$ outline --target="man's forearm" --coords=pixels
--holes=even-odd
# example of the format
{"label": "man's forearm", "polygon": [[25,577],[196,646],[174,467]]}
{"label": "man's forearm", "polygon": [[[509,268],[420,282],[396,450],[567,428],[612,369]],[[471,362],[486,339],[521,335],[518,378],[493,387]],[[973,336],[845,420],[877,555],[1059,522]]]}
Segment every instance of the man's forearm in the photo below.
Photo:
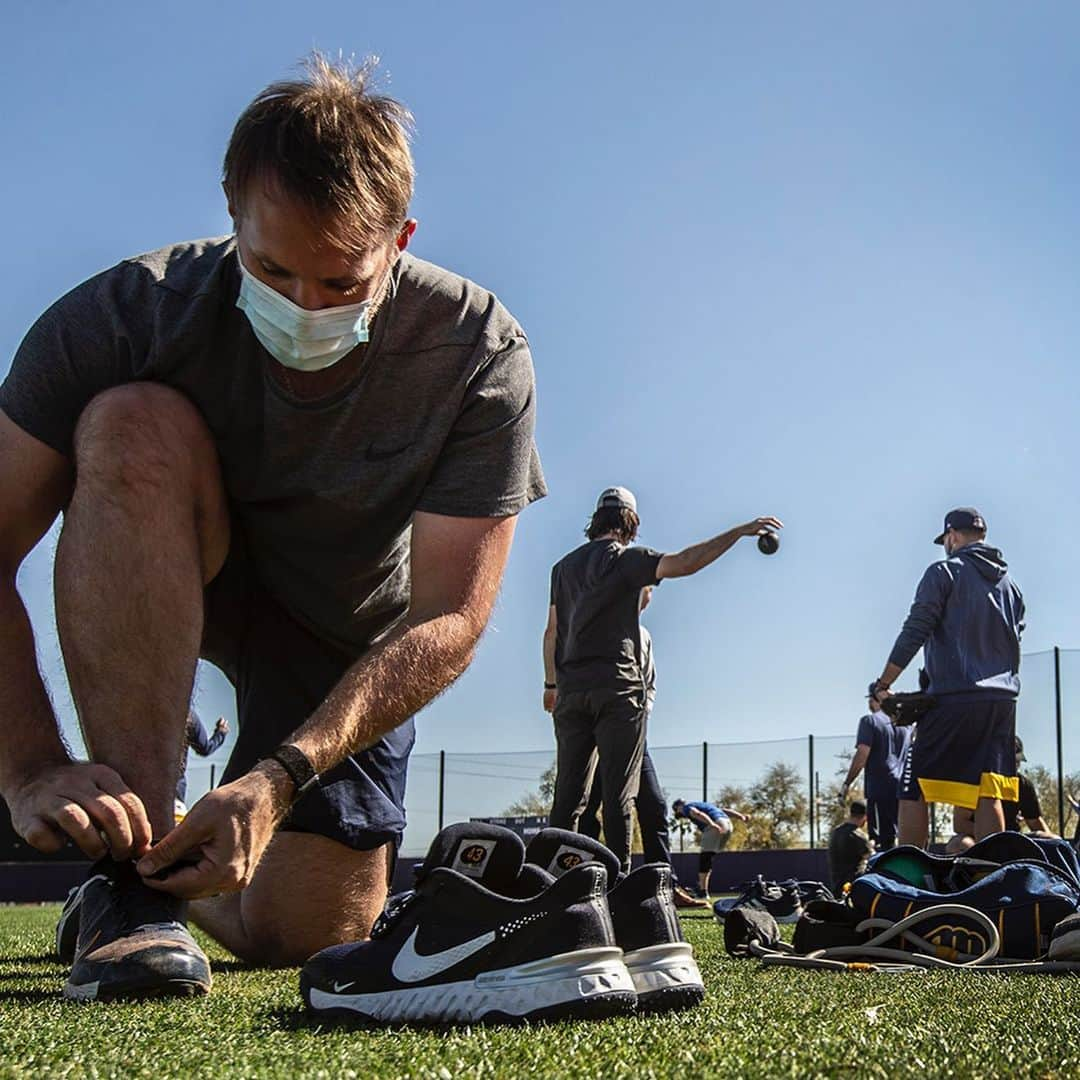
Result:
{"label": "man's forearm", "polygon": [[468,668],[483,628],[461,613],[449,613],[422,621],[404,624],[350,668],[311,717],[287,740],[303,751],[320,774],[334,767],[350,754],[370,746],[420,710],[456,680]]}
{"label": "man's forearm", "polygon": [[553,684],[556,680],[555,655],[556,634],[545,630],[543,641],[543,652],[544,680],[546,684]]}
{"label": "man's forearm", "polygon": [[850,786],[865,766],[869,755],[869,747],[864,747],[861,745],[857,747],[856,752],[849,767],[848,773],[844,782],[844,787]]}
{"label": "man's forearm", "polygon": [[70,756],[61,738],[56,720],[38,669],[32,629],[25,607],[11,578],[0,581],[0,685],[3,689],[0,705],[0,794],[8,797],[33,773],[44,767],[69,762]]}
{"label": "man's forearm", "polygon": [[885,687],[891,687],[903,672],[905,665],[901,666],[889,660],[886,664],[881,675],[877,681]]}
{"label": "man's forearm", "polygon": [[708,540],[688,547],[676,553],[664,557],[670,561],[671,572],[664,576],[679,577],[692,575],[710,564],[725,553],[744,535],[742,527],[737,527]]}

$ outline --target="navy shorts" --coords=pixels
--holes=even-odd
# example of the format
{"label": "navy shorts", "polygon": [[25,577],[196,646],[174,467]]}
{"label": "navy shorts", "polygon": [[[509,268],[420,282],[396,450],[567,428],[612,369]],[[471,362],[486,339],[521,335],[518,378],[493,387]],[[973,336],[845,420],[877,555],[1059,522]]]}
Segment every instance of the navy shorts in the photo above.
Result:
{"label": "navy shorts", "polygon": [[[246,559],[239,531],[234,525],[234,542],[223,569],[205,590],[205,622],[201,656],[221,669],[235,687],[238,713],[238,738],[222,777],[222,784],[236,779],[283,742],[312,714],[355,659],[298,623],[266,592]],[[372,850],[388,842],[398,846],[405,826],[404,800],[408,759],[414,742],[414,726],[411,718],[373,746],[350,757],[320,777],[318,785],[298,800],[280,829],[323,835],[358,850]]]}
{"label": "navy shorts", "polygon": [[1015,741],[1016,699],[982,701],[942,702],[920,718],[912,745],[911,760],[912,776],[924,801],[975,809],[981,797],[1018,801]]}

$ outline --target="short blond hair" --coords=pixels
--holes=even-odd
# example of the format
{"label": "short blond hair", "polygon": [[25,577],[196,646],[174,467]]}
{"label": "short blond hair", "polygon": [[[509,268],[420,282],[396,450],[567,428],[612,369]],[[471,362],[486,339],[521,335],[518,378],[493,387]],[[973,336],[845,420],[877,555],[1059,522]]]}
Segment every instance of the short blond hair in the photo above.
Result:
{"label": "short blond hair", "polygon": [[415,172],[409,144],[412,127],[412,114],[398,101],[368,90],[379,59],[372,57],[357,66],[345,61],[334,62],[315,52],[304,61],[302,78],[273,83],[260,92],[239,118],[235,126],[223,161],[223,187],[238,218],[242,217],[244,200],[254,182],[261,182],[266,190],[278,190],[307,208],[331,245],[361,255],[391,238],[405,222],[413,191]]}

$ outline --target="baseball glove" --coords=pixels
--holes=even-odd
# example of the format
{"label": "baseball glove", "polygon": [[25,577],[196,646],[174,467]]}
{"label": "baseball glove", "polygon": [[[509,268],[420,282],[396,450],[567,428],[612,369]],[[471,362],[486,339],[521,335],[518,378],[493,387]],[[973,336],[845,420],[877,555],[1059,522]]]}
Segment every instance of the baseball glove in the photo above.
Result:
{"label": "baseball glove", "polygon": [[936,698],[923,692],[910,692],[908,693],[898,693],[885,697],[881,704],[882,711],[890,718],[895,726],[906,726],[914,723],[937,705]]}

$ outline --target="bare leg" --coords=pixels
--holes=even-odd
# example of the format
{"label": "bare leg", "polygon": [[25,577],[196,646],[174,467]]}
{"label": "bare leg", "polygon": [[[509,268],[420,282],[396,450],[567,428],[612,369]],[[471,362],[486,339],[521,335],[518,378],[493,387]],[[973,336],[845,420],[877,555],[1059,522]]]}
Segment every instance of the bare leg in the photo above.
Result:
{"label": "bare leg", "polygon": [[1002,832],[1005,828],[1005,823],[1001,800],[996,798],[990,798],[980,797],[975,812],[975,837],[977,841],[997,832]]}
{"label": "bare leg", "polygon": [[332,839],[308,833],[280,832],[271,842],[250,885],[240,893],[193,902],[189,910],[192,921],[244,961],[269,966],[299,965],[316,952],[333,944],[366,939],[386,900],[390,852],[389,844],[371,851],[356,851]]}
{"label": "bare leg", "polygon": [[915,800],[904,799],[899,801],[898,822],[898,843],[923,848],[927,846],[929,834],[929,813],[927,804],[923,799]]}
{"label": "bare leg", "polygon": [[65,663],[82,730],[92,759],[115,769],[143,801],[156,838],[172,828],[173,800],[202,629],[202,588],[223,564],[229,541],[227,510],[216,453],[209,433],[195,408],[180,393],[150,383],[117,387],[96,397],[81,415],[75,437],[76,484],[57,549],[55,579],[57,622]]}

